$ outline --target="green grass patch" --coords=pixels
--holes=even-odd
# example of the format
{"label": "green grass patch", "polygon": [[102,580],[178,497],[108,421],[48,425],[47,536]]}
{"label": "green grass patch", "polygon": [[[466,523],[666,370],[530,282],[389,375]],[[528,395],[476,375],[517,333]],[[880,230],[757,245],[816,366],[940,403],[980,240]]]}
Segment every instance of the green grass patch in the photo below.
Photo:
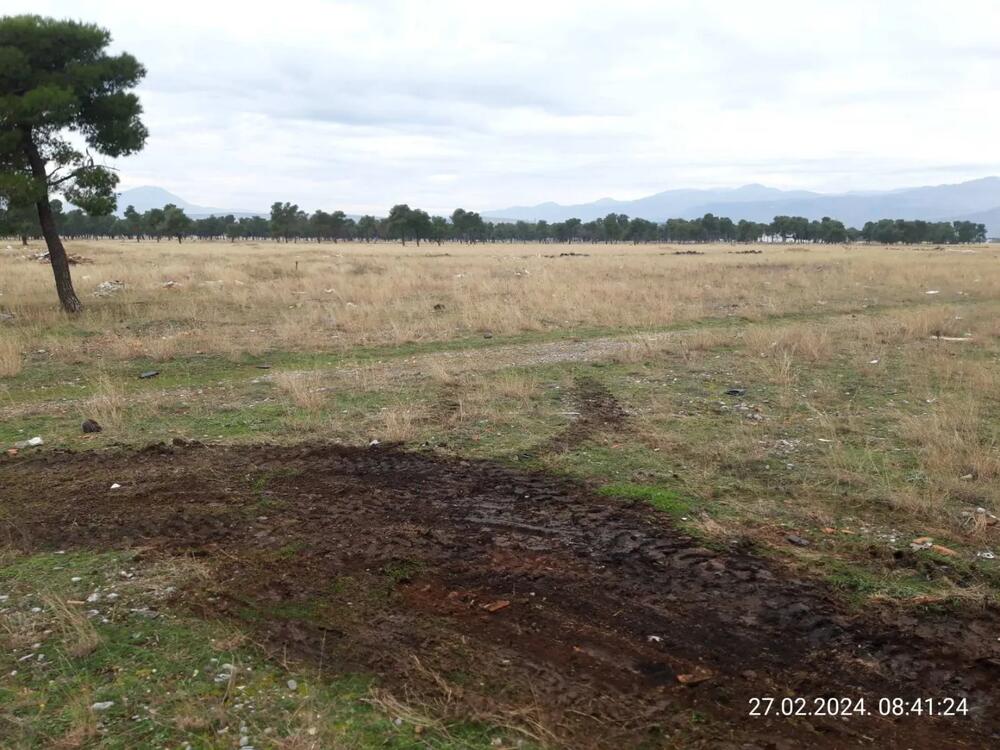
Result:
{"label": "green grass patch", "polygon": [[597,491],[602,495],[646,503],[658,510],[677,518],[685,517],[695,512],[697,505],[693,499],[685,496],[673,489],[663,487],[628,483],[616,483],[603,486]]}
{"label": "green grass patch", "polygon": [[832,560],[825,564],[825,578],[837,589],[845,594],[856,604],[861,604],[873,597],[886,597],[894,599],[908,599],[933,593],[935,587],[933,583],[909,572],[902,572],[864,568],[840,560]]}
{"label": "green grass patch", "polygon": [[[285,738],[297,737],[302,746],[329,747],[456,750],[491,747],[495,737],[508,737],[504,730],[475,722],[433,723],[425,726],[384,714],[370,702],[372,678],[359,674],[331,674],[331,664],[323,678],[307,665],[280,666],[248,642],[231,622],[201,620],[166,608],[148,590],[156,584],[127,554],[82,552],[4,557],[0,563],[0,617],[0,745],[11,750],[58,746],[129,750],[140,747],[228,749],[238,746],[241,736],[256,747],[273,747]],[[80,601],[95,589],[103,593],[101,601],[81,606],[65,602]],[[291,619],[309,613],[289,604],[282,613]],[[155,609],[156,618],[134,613],[137,608]],[[91,639],[87,649],[79,648],[81,633]],[[119,598],[107,599],[113,588]]]}

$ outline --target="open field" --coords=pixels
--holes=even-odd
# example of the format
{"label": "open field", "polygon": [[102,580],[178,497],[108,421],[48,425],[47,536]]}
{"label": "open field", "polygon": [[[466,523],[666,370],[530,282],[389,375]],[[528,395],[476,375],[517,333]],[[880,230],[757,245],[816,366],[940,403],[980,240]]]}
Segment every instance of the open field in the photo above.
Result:
{"label": "open field", "polygon": [[[943,747],[983,748],[996,741],[1000,647],[1000,251],[995,245],[954,247],[617,245],[179,244],[69,242],[77,288],[88,310],[77,320],[58,313],[48,266],[24,257],[40,248],[0,250],[0,447],[40,435],[46,445],[0,459],[0,732],[11,747],[240,747],[241,734],[255,747],[768,747]],[[747,700],[765,695],[878,697],[966,697],[969,717],[746,718]],[[98,284],[115,280],[125,287],[97,297]],[[105,427],[99,434],[81,434],[87,417]]]}

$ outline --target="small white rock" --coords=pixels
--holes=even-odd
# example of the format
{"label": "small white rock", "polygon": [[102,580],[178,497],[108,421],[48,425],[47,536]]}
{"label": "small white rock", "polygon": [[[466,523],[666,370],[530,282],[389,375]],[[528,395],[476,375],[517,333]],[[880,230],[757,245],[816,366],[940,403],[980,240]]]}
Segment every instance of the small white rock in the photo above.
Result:
{"label": "small white rock", "polygon": [[289,679],[287,682],[288,689],[293,691],[297,690],[298,685],[297,681],[293,679]]}
{"label": "small white rock", "polygon": [[114,701],[106,701],[102,702],[96,702],[92,704],[91,709],[96,712],[100,712],[105,711],[109,709],[115,705]]}

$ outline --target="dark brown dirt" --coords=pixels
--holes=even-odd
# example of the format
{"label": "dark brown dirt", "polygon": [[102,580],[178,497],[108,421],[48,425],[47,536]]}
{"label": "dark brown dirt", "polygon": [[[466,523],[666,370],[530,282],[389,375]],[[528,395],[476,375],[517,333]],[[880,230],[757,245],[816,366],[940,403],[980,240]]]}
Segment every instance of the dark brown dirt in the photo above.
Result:
{"label": "dark brown dirt", "polygon": [[[740,550],[707,550],[646,508],[595,496],[576,484],[487,462],[464,461],[383,448],[154,446],[138,452],[50,453],[0,460],[0,538],[21,549],[144,547],[149,555],[192,554],[203,557],[215,573],[209,589],[184,592],[183,603],[206,615],[238,618],[275,646],[323,664],[324,672],[365,669],[408,700],[427,700],[454,714],[504,715],[550,733],[551,743],[569,747],[840,748],[985,748],[1000,743],[1000,614],[850,614],[824,588]],[[748,699],[757,696],[846,697],[864,697],[873,711],[880,697],[968,698],[969,717],[749,718]],[[613,422],[621,417],[594,392],[599,412]]]}

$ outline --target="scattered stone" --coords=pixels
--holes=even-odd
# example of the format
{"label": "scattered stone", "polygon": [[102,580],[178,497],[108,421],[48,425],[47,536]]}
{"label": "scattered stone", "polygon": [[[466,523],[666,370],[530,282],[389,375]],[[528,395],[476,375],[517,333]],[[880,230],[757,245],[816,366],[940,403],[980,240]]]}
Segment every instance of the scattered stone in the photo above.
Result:
{"label": "scattered stone", "polygon": [[261,364],[257,364],[255,368],[265,370],[271,369],[271,365],[262,363]]}
{"label": "scattered stone", "polygon": [[19,450],[32,447],[38,447],[44,445],[44,440],[39,436],[37,436],[24,441],[15,442],[15,448]]}
{"label": "scattered stone", "polygon": [[96,420],[88,419],[82,423],[82,432],[88,434],[92,434],[101,432],[103,428],[101,426]]}
{"label": "scattered stone", "polygon": [[368,443],[369,447],[374,447],[380,445],[380,441],[377,439],[373,439]]}
{"label": "scattered stone", "polygon": [[442,303],[437,303],[433,306],[433,310],[436,312],[444,312],[446,308],[445,307]]}
{"label": "scattered stone", "polygon": [[492,339],[493,337],[493,333],[491,332],[486,332],[482,335],[484,339]]}
{"label": "scattered stone", "polygon": [[96,592],[92,592],[86,599],[86,603],[96,603],[100,601],[101,597],[100,593]]}
{"label": "scattered stone", "polygon": [[[81,256],[66,253],[66,259],[68,264],[73,265],[84,263],[92,263],[91,259]],[[43,252],[28,257],[42,263],[46,263],[50,261],[50,257],[48,252]]]}
{"label": "scattered stone", "polygon": [[798,439],[779,439],[775,445],[776,450],[785,453],[795,452],[802,442]]}
{"label": "scattered stone", "polygon": [[288,689],[293,691],[297,690],[298,686],[297,681],[293,679],[289,679],[287,682]]}
{"label": "scattered stone", "polygon": [[747,392],[745,388],[730,388],[725,391],[725,395],[740,397],[744,396]]}
{"label": "scattered stone", "polygon": [[788,535],[784,538],[790,543],[797,546],[803,547],[810,546],[811,542],[805,538],[795,535]]}
{"label": "scattered stone", "polygon": [[100,712],[107,711],[115,705],[114,701],[105,701],[103,702],[96,702],[92,704],[91,709],[96,712]]}
{"label": "scattered stone", "polygon": [[482,609],[490,613],[494,613],[510,606],[510,601],[501,599],[482,605]]}
{"label": "scattered stone", "polygon": [[983,559],[992,560],[996,558],[995,554],[991,551],[982,551],[977,553],[977,557]]}
{"label": "scattered stone", "polygon": [[677,681],[684,685],[693,686],[709,680],[713,675],[709,670],[702,668],[697,668],[691,673],[677,675]]}
{"label": "scattered stone", "polygon": [[153,370],[142,372],[139,376],[140,379],[149,379],[157,376],[160,374],[159,371]]}
{"label": "scattered stone", "polygon": [[125,285],[124,282],[117,280],[103,281],[98,285],[93,293],[94,296],[101,297],[106,297],[117,293],[125,289]]}

